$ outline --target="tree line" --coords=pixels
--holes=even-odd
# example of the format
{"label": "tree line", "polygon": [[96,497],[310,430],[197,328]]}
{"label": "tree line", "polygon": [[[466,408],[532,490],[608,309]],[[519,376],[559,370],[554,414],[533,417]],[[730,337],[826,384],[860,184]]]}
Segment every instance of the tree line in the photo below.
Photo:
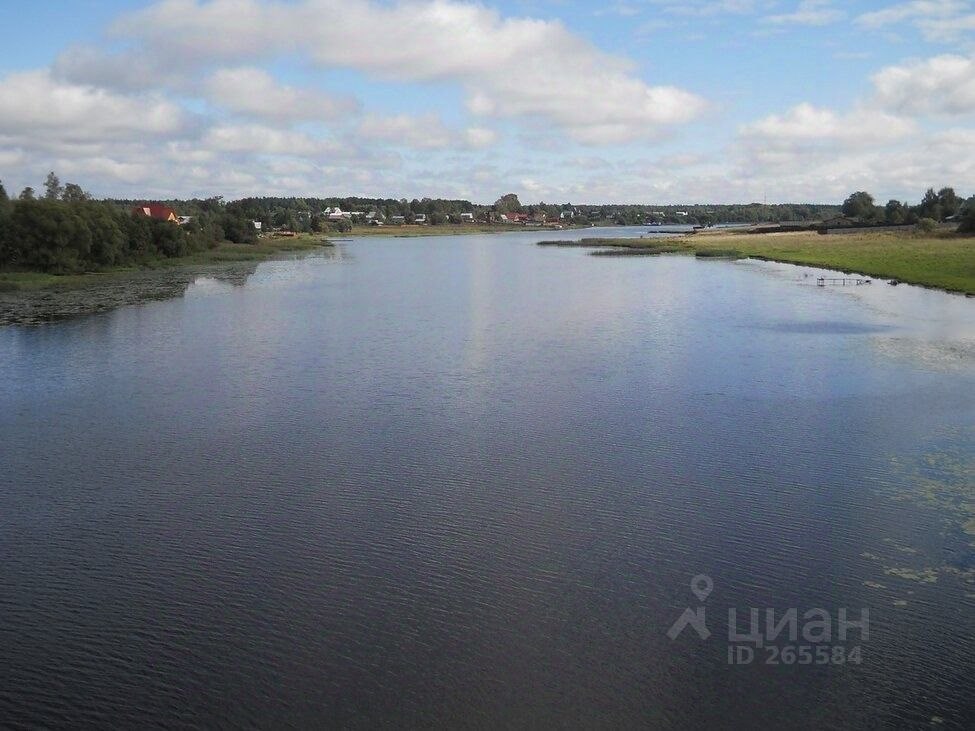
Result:
{"label": "tree line", "polygon": [[919,224],[924,228],[932,228],[935,224],[957,220],[960,232],[975,232],[975,195],[965,200],[951,187],[944,187],[936,192],[933,187],[927,190],[918,204],[912,205],[892,198],[883,206],[877,205],[872,195],[865,191],[856,191],[846,198],[841,209],[844,216],[868,223],[892,225]]}
{"label": "tree line", "polygon": [[0,268],[32,270],[56,273],[82,272],[166,258],[173,258],[215,247],[224,240],[247,244],[257,240],[252,222],[228,211],[218,202],[213,206],[195,208],[190,221],[183,225],[132,214],[132,208],[137,202],[111,201],[96,201],[75,183],[62,184],[53,171],[48,176],[40,197],[31,187],[25,188],[15,200],[11,199],[0,181]]}

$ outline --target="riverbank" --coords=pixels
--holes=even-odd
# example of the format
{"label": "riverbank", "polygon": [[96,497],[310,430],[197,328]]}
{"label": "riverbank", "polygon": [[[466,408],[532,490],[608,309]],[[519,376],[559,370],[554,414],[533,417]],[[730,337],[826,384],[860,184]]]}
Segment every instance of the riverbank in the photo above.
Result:
{"label": "riverbank", "polygon": [[645,251],[649,254],[668,253],[687,253],[705,257],[754,258],[861,274],[960,293],[975,295],[975,238],[949,234],[928,234],[876,232],[830,236],[809,232],[795,232],[758,235],[729,231],[694,234],[690,236],[617,240],[611,239],[588,239],[577,242],[540,242],[549,245],[593,247],[598,251],[635,253]]}
{"label": "riverbank", "polygon": [[284,238],[265,238],[254,244],[242,244],[224,243],[213,249],[193,253],[183,257],[154,259],[133,266],[117,267],[100,271],[63,275],[32,271],[0,271],[0,292],[16,292],[49,289],[74,289],[104,282],[109,279],[150,271],[220,264],[259,262],[284,253],[310,250],[324,246],[332,246],[331,241],[319,234]]}
{"label": "riverbank", "polygon": [[584,228],[589,228],[589,225],[564,225],[557,227],[528,226],[513,224],[453,224],[434,226],[412,224],[400,226],[372,226],[361,228],[356,228],[352,231],[339,236],[357,237],[379,237],[408,238],[438,236],[451,236],[477,234],[519,233],[535,233],[550,232],[554,234],[560,230]]}

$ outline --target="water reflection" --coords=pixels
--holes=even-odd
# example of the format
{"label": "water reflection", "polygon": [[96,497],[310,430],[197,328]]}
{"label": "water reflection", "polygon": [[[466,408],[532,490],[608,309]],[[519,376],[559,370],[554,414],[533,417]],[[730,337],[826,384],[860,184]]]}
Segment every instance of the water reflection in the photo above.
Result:
{"label": "water reflection", "polygon": [[[260,266],[260,262],[235,262],[194,266],[178,266],[127,273],[98,275],[80,287],[55,287],[43,289],[0,293],[0,325],[35,325],[62,320],[82,315],[112,310],[123,306],[187,296],[200,296],[228,292],[249,282]],[[341,260],[346,254],[338,247],[329,247],[299,258],[330,260]],[[299,256],[281,261],[296,261]]]}

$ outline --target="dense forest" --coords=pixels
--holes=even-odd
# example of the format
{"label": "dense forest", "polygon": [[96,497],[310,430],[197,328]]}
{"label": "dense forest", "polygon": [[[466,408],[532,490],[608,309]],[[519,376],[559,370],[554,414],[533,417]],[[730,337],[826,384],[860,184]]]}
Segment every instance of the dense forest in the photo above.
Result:
{"label": "dense forest", "polygon": [[65,273],[95,270],[164,258],[172,258],[214,247],[226,240],[242,243],[256,242],[256,232],[251,222],[228,210],[218,201],[201,203],[190,220],[181,225],[132,213],[133,205],[115,201],[95,201],[76,184],[61,185],[56,175],[52,172],[46,180],[44,193],[38,197],[32,188],[26,188],[16,200],[11,200],[0,181],[0,268]]}
{"label": "dense forest", "polygon": [[966,200],[961,197],[950,187],[945,187],[936,192],[932,187],[926,191],[918,205],[913,205],[892,198],[883,207],[876,204],[872,195],[864,191],[852,193],[844,202],[841,209],[844,216],[858,221],[875,224],[893,225],[917,224],[923,229],[931,229],[939,223],[959,221],[959,232],[975,232],[975,195]]}
{"label": "dense forest", "polygon": [[[811,222],[840,217],[861,225],[890,225],[913,224],[929,229],[945,221],[958,221],[960,231],[975,232],[975,197],[965,200],[951,188],[929,189],[916,206],[891,199],[885,206],[876,205],[871,194],[861,191],[851,194],[840,207],[821,204],[663,205],[623,205],[521,204],[516,195],[507,193],[491,205],[479,205],[466,200],[414,199],[260,197],[227,202],[220,198],[160,201],[180,216],[180,224],[133,213],[147,202],[136,200],[95,200],[74,183],[63,185],[53,171],[48,176],[41,194],[28,187],[13,201],[0,183],[0,268],[63,273],[85,271],[179,256],[215,247],[222,242],[255,243],[260,231],[330,232],[351,230],[355,226],[423,222],[436,226],[465,222],[500,223],[518,216],[527,221],[582,225],[712,224],[716,223]],[[330,219],[327,212],[339,209],[345,214],[337,220]]]}

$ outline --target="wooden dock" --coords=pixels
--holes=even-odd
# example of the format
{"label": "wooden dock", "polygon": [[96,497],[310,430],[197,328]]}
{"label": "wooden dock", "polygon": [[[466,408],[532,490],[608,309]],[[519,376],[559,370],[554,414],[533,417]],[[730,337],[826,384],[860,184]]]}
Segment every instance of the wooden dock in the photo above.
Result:
{"label": "wooden dock", "polygon": [[854,286],[867,285],[871,284],[872,280],[864,278],[836,278],[818,277],[816,281],[818,286],[825,287],[827,284],[841,286]]}

